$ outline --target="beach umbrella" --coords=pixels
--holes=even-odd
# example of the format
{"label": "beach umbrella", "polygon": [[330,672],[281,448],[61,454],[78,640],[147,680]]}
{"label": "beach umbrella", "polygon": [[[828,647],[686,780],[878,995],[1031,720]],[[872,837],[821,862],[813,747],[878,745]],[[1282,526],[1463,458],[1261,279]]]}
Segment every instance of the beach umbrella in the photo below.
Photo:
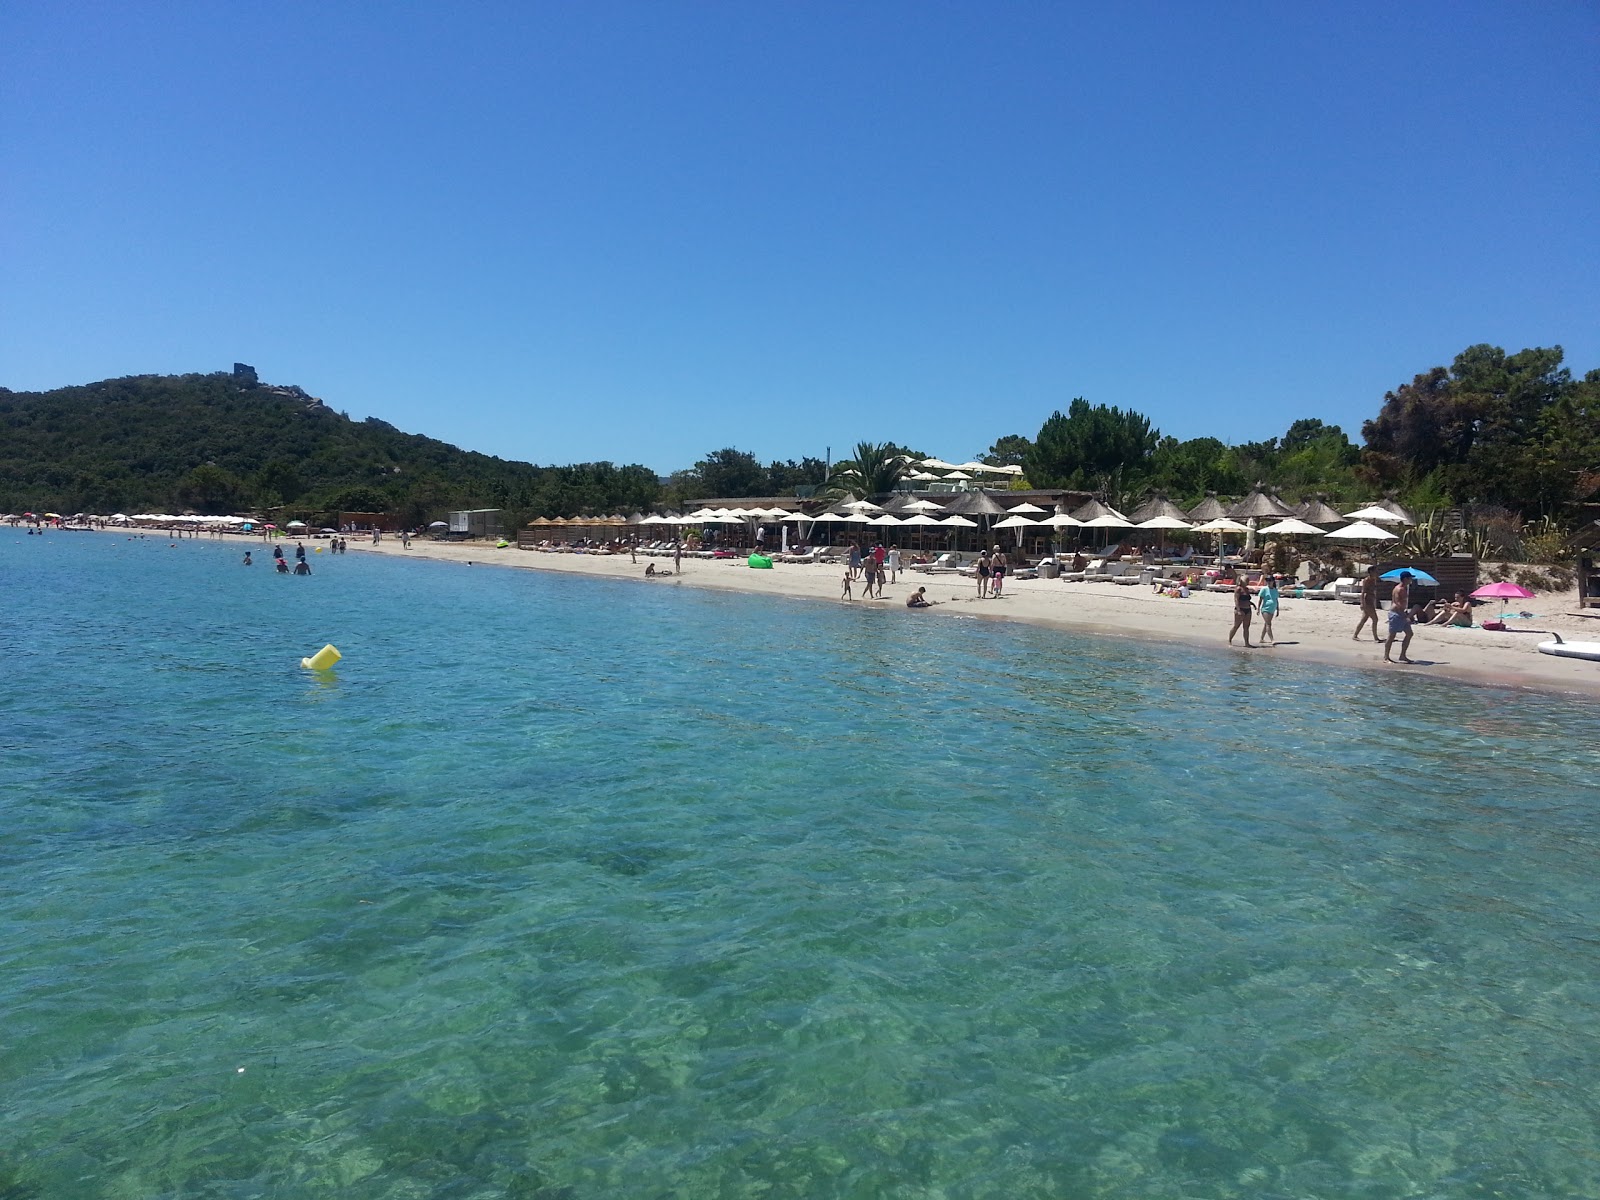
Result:
{"label": "beach umbrella", "polygon": [[952,470],[956,469],[955,464],[951,464],[937,458],[922,459],[920,465],[926,468],[941,470]]}
{"label": "beach umbrella", "polygon": [[1134,523],[1119,514],[1113,513],[1109,513],[1081,522],[1085,528],[1125,528],[1134,527]]}
{"label": "beach umbrella", "polygon": [[1160,515],[1136,523],[1135,528],[1146,529],[1165,530],[1180,529],[1187,530],[1191,528],[1190,523],[1182,519],[1165,515]]}
{"label": "beach umbrella", "polygon": [[1316,526],[1298,518],[1291,517],[1279,521],[1271,525],[1261,528],[1259,532],[1263,534],[1272,534],[1283,535],[1288,534],[1321,535],[1325,532]]}
{"label": "beach umbrella", "polygon": [[877,513],[884,511],[882,507],[864,499],[856,499],[843,503],[838,507],[862,513],[868,512]]}
{"label": "beach umbrella", "polygon": [[1344,518],[1360,522],[1382,521],[1390,523],[1413,524],[1412,522],[1389,509],[1379,505],[1373,504],[1349,513],[1344,514]]}
{"label": "beach umbrella", "polygon": [[288,522],[285,528],[292,529],[303,529],[307,528],[306,523],[299,520]]}
{"label": "beach umbrella", "polygon": [[1207,522],[1227,517],[1227,511],[1223,504],[1218,500],[1214,492],[1208,492],[1206,498],[1187,514],[1189,520],[1199,522]]}
{"label": "beach umbrella", "polygon": [[1499,581],[1481,586],[1470,594],[1473,598],[1486,599],[1527,599],[1533,597],[1533,592],[1510,581]]}
{"label": "beach umbrella", "polygon": [[1109,515],[1122,518],[1125,523],[1129,524],[1120,512],[1098,500],[1091,498],[1070,514],[1086,525],[1096,518]]}
{"label": "beach umbrella", "polygon": [[1324,496],[1320,495],[1314,499],[1303,502],[1297,511],[1297,515],[1301,520],[1316,524],[1336,524],[1345,519],[1338,511],[1327,504]]}
{"label": "beach umbrella", "polygon": [[933,502],[921,499],[913,499],[898,507],[903,510],[925,513],[939,511],[943,511],[943,506]]}
{"label": "beach umbrella", "polygon": [[880,526],[897,527],[902,524],[901,520],[886,513],[873,518],[866,523],[872,526]]}
{"label": "beach umbrella", "polygon": [[429,528],[448,528],[447,522],[441,521],[436,521],[429,524]]}
{"label": "beach umbrella", "polygon": [[1083,522],[1068,514],[1058,512],[1047,519],[1044,523],[1054,528],[1073,527],[1083,526]]}
{"label": "beach umbrella", "polygon": [[1224,516],[1193,527],[1195,532],[1214,533],[1243,532],[1249,532],[1249,526]]}
{"label": "beach umbrella", "polygon": [[1131,519],[1140,524],[1156,517],[1163,516],[1184,521],[1185,528],[1192,524],[1187,515],[1180,507],[1173,503],[1163,493],[1156,493],[1138,506],[1130,515]]}
{"label": "beach umbrella", "polygon": [[1253,518],[1285,518],[1293,515],[1290,509],[1275,498],[1265,493],[1259,485],[1248,496],[1234,505],[1226,514],[1231,518],[1238,520],[1247,520]]}
{"label": "beach umbrella", "polygon": [[1042,514],[1048,510],[1027,502],[1025,502],[1008,510],[1009,514]]}
{"label": "beach umbrella", "polygon": [[947,480],[966,480],[970,481],[973,477],[969,474],[963,471],[956,469],[947,473],[943,478]]}
{"label": "beach umbrella", "polygon": [[959,515],[952,515],[936,522],[939,525],[951,527],[957,527],[978,528],[978,523]]}
{"label": "beach umbrella", "polygon": [[1043,524],[1047,522],[1031,520],[1024,516],[1013,516],[996,523],[992,528],[997,529],[1018,529]]}
{"label": "beach umbrella", "polygon": [[918,513],[910,517],[904,519],[901,524],[907,526],[936,526],[941,524],[941,521],[925,514]]}
{"label": "beach umbrella", "polygon": [[952,495],[944,507],[948,512],[971,516],[1006,516],[1008,511],[986,492],[979,490]]}
{"label": "beach umbrella", "polygon": [[1397,539],[1398,535],[1382,529],[1366,521],[1356,521],[1351,525],[1329,532],[1325,536],[1332,539],[1387,541]]}
{"label": "beach umbrella", "polygon": [[1382,580],[1398,582],[1402,574],[1410,574],[1414,581],[1425,586],[1439,586],[1439,581],[1429,573],[1417,567],[1403,566],[1392,569],[1379,576]]}
{"label": "beach umbrella", "polygon": [[934,481],[940,477],[928,471],[916,471],[907,475],[906,478],[917,481]]}

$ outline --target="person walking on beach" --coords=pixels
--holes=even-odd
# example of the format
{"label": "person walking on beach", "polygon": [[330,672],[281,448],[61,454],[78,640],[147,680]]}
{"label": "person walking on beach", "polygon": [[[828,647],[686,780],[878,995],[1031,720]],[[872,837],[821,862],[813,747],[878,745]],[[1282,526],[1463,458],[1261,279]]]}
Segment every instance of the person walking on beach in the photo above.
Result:
{"label": "person walking on beach", "polygon": [[1250,639],[1250,627],[1253,608],[1251,594],[1243,578],[1239,577],[1236,582],[1233,594],[1234,598],[1234,621],[1228,637],[1228,641],[1231,646],[1235,636],[1242,628],[1245,648],[1253,648]]}
{"label": "person walking on beach", "polygon": [[995,546],[991,554],[991,598],[1001,598],[1007,566],[1006,556],[999,546]]}
{"label": "person walking on beach", "polygon": [[1409,607],[1409,588],[1413,575],[1407,571],[1402,571],[1391,595],[1391,606],[1388,615],[1388,637],[1384,644],[1385,650],[1384,655],[1385,661],[1395,661],[1391,656],[1391,650],[1396,636],[1403,634],[1398,661],[1406,665],[1412,662],[1406,655],[1413,633],[1413,622]]}
{"label": "person walking on beach", "polygon": [[1360,640],[1362,630],[1370,620],[1374,642],[1382,640],[1379,631],[1377,594],[1379,579],[1377,565],[1369,566],[1360,586],[1360,602],[1361,618],[1352,640]]}
{"label": "person walking on beach", "polygon": [[896,583],[900,569],[900,551],[898,547],[893,547],[887,553],[885,561],[889,574],[889,583]]}
{"label": "person walking on beach", "polygon": [[856,543],[852,542],[849,548],[847,562],[852,579],[860,572],[862,564],[862,556],[860,548]]}
{"label": "person walking on beach", "polygon": [[976,567],[978,598],[987,598],[989,594],[991,571],[989,559],[986,553],[980,552],[977,561]]}
{"label": "person walking on beach", "polygon": [[842,589],[841,600],[853,600],[852,589],[853,571],[847,564],[842,579]]}
{"label": "person walking on beach", "polygon": [[681,574],[682,550],[682,542],[681,539],[674,543],[674,562],[675,574]]}
{"label": "person walking on beach", "polygon": [[1257,594],[1258,609],[1262,617],[1262,626],[1258,641],[1265,645],[1269,641],[1275,646],[1275,637],[1273,629],[1273,623],[1279,607],[1280,593],[1274,576],[1268,575],[1263,577],[1263,582]]}

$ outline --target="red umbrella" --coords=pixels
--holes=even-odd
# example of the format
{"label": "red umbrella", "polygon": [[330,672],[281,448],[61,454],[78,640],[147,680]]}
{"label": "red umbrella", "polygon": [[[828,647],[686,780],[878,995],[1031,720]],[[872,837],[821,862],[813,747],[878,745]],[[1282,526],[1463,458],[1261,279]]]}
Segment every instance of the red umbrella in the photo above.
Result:
{"label": "red umbrella", "polygon": [[1486,599],[1496,598],[1517,599],[1533,598],[1534,593],[1514,583],[1507,581],[1501,581],[1484,585],[1471,593],[1473,598]]}

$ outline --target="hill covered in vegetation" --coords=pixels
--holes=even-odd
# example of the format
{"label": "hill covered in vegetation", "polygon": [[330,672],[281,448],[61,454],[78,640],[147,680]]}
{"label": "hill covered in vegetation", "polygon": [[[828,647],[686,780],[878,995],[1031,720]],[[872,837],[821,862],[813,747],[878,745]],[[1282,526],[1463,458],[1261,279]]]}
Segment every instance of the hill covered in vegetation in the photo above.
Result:
{"label": "hill covered in vegetation", "polygon": [[210,514],[273,508],[286,516],[310,516],[338,511],[391,512],[418,524],[449,508],[496,507],[538,515],[648,507],[661,489],[655,472],[643,466],[596,463],[543,467],[463,450],[439,440],[403,432],[376,417],[356,422],[296,387],[265,386],[246,368],[234,373],[127,377],[32,394],[0,388],[0,511],[115,512],[192,511]]}

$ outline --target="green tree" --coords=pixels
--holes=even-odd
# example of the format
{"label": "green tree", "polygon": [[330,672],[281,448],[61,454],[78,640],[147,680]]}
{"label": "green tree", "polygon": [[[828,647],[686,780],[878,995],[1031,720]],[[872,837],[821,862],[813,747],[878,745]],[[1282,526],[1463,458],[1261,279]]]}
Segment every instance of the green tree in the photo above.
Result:
{"label": "green tree", "polygon": [[1208,491],[1237,495],[1248,487],[1248,482],[1232,449],[1216,438],[1204,437],[1183,441],[1165,436],[1159,442],[1151,457],[1150,484],[1187,506],[1198,503]]}
{"label": "green tree", "polygon": [[769,474],[752,454],[732,448],[725,448],[711,453],[696,463],[694,469],[701,481],[705,497],[711,498],[755,496],[764,494],[769,484]]}
{"label": "green tree", "polygon": [[793,460],[772,462],[767,468],[768,484],[761,494],[779,496],[798,494],[798,489],[809,487],[814,489],[825,484],[827,475],[827,466],[823,460],[811,457],[804,457],[797,462]]}
{"label": "green tree", "polygon": [[196,467],[185,476],[177,487],[177,496],[183,506],[203,514],[218,515],[229,513],[241,505],[244,492],[242,482],[230,472],[208,463]]}
{"label": "green tree", "polygon": [[1037,486],[1100,489],[1114,481],[1121,487],[1134,487],[1148,477],[1152,458],[1160,436],[1151,426],[1148,418],[1134,411],[1101,405],[1091,406],[1080,396],[1072,401],[1066,414],[1056,411],[1043,425],[1023,463],[1028,478]]}
{"label": "green tree", "polygon": [[1034,445],[1029,439],[1019,434],[1011,434],[998,438],[980,460],[992,466],[1024,466],[1025,458]]}
{"label": "green tree", "polygon": [[391,498],[381,490],[363,485],[342,490],[332,497],[326,507],[331,510],[354,512],[377,513],[387,512],[391,503]]}
{"label": "green tree", "polygon": [[1378,416],[1363,425],[1362,468],[1369,479],[1384,486],[1410,486],[1430,474],[1456,503],[1479,500],[1520,507],[1529,500],[1540,506],[1569,491],[1544,474],[1563,470],[1540,449],[1553,426],[1546,416],[1572,394],[1576,386],[1562,363],[1561,347],[1526,349],[1511,356],[1496,346],[1482,344],[1469,347],[1456,357],[1450,368],[1436,367],[1386,395]]}
{"label": "green tree", "polygon": [[882,495],[892,491],[908,470],[907,454],[892,443],[878,444],[863,442],[855,445],[853,457],[836,462],[829,480],[829,485],[861,497]]}

